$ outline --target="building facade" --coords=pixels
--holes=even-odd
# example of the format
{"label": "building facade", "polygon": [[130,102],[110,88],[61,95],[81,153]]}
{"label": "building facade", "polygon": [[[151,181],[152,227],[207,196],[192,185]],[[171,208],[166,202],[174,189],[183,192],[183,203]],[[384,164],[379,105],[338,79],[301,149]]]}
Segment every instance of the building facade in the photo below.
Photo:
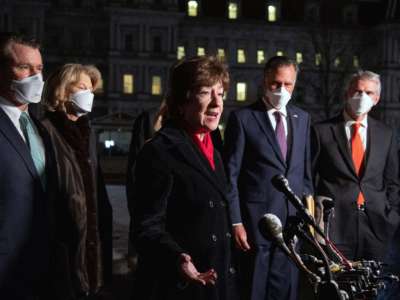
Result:
{"label": "building facade", "polygon": [[167,85],[169,68],[177,59],[196,55],[215,54],[228,63],[231,76],[231,84],[226,96],[224,121],[231,110],[254,101],[260,96],[264,62],[274,55],[286,55],[298,61],[301,71],[293,101],[312,113],[316,120],[333,115],[341,105],[345,78],[351,72],[359,68],[372,70],[381,74],[383,83],[381,101],[374,114],[395,128],[400,128],[400,29],[398,0],[323,1],[309,0],[223,0],[219,1],[201,0],[38,0],[0,0],[0,30],[21,32],[35,37],[42,42],[45,67],[45,76],[62,63],[74,62],[95,64],[102,71],[103,81],[101,90],[95,99],[95,106],[92,117],[104,155],[126,155],[130,139],[130,129],[136,116],[142,111],[159,105],[168,89]]}

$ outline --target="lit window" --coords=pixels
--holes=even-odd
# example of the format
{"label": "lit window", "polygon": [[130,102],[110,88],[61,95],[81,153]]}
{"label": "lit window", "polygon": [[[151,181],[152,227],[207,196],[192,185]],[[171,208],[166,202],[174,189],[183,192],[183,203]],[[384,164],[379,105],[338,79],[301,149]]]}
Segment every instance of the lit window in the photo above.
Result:
{"label": "lit window", "polygon": [[278,56],[283,56],[284,55],[283,51],[277,51],[276,54]]}
{"label": "lit window", "polygon": [[296,52],[296,61],[299,65],[300,64],[303,62],[303,56],[301,52]]}
{"label": "lit window", "polygon": [[320,66],[321,64],[322,58],[321,53],[316,53],[315,56],[315,64],[316,66]]}
{"label": "lit window", "polygon": [[233,2],[230,2],[228,6],[228,18],[231,19],[237,19],[238,15],[238,7],[237,3]]}
{"label": "lit window", "polygon": [[198,47],[197,50],[197,56],[205,56],[205,48],[203,47]]}
{"label": "lit window", "polygon": [[336,58],[335,58],[334,62],[334,66],[337,67],[339,67],[340,63],[341,62],[339,57],[338,57]]}
{"label": "lit window", "polygon": [[245,63],[246,61],[246,57],[244,49],[238,49],[237,52],[237,62],[240,63]]}
{"label": "lit window", "polygon": [[217,56],[220,60],[224,60],[225,58],[225,50],[221,48],[218,48],[217,51]]}
{"label": "lit window", "polygon": [[247,84],[243,82],[238,82],[236,86],[236,100],[239,101],[245,101],[247,96]]}
{"label": "lit window", "polygon": [[187,5],[188,12],[188,16],[192,17],[196,17],[198,14],[198,2],[196,1],[190,0],[192,1],[188,1],[188,7]]}
{"label": "lit window", "polygon": [[259,64],[263,64],[265,61],[265,55],[264,50],[257,50],[257,63]]}
{"label": "lit window", "polygon": [[161,95],[162,91],[161,81],[161,77],[159,76],[153,76],[152,79],[152,95]]}
{"label": "lit window", "polygon": [[268,21],[271,22],[275,22],[276,20],[277,15],[276,17],[277,10],[276,12],[276,6],[272,5],[268,5],[267,11],[268,15]]}
{"label": "lit window", "polygon": [[98,83],[97,90],[96,88],[96,93],[100,94],[104,93],[104,82],[102,78],[101,77]]}
{"label": "lit window", "polygon": [[359,60],[358,56],[353,56],[353,65],[355,68],[359,68],[360,64],[359,65]]}
{"label": "lit window", "polygon": [[177,51],[177,59],[179,60],[185,57],[185,47],[183,46],[178,46]]}
{"label": "lit window", "polygon": [[134,76],[131,74],[124,74],[123,77],[123,93],[126,94],[132,94],[134,91]]}

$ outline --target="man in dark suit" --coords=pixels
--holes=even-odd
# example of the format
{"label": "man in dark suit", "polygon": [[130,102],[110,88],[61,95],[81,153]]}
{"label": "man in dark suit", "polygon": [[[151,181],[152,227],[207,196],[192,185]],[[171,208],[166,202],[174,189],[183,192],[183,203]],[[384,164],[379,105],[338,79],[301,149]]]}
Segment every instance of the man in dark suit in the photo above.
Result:
{"label": "man in dark suit", "polygon": [[345,107],[342,113],[334,118],[315,125],[313,129],[312,147],[313,151],[313,169],[316,177],[316,195],[329,197],[334,199],[335,210],[330,226],[330,237],[336,244],[339,250],[351,260],[368,259],[382,260],[385,254],[388,242],[396,228],[398,217],[399,183],[398,161],[396,141],[393,131],[382,123],[368,116],[370,109],[379,102],[381,86],[379,75],[369,71],[360,71],[353,75],[350,80],[345,95]]}
{"label": "man in dark suit", "polygon": [[50,267],[51,247],[50,229],[51,225],[51,205],[49,200],[51,188],[54,184],[55,176],[48,176],[54,165],[48,138],[42,127],[28,111],[28,103],[39,102],[43,86],[41,74],[43,66],[38,43],[11,34],[0,34],[0,41],[0,179],[0,299],[17,299],[22,300],[43,299],[44,291],[49,287],[48,276]]}
{"label": "man in dark suit", "polygon": [[264,96],[257,102],[247,107],[231,113],[225,133],[225,156],[227,173],[231,187],[228,197],[230,204],[230,211],[235,241],[237,245],[241,250],[245,251],[241,266],[242,281],[244,289],[243,299],[257,300],[296,299],[297,295],[297,278],[298,272],[285,255],[272,243],[262,237],[257,226],[260,219],[265,213],[272,213],[278,216],[285,225],[288,215],[295,215],[295,209],[273,185],[271,180],[275,175],[283,174],[289,181],[294,192],[299,195],[312,193],[312,184],[310,168],[309,134],[310,128],[310,118],[307,113],[292,105],[287,105],[294,89],[298,69],[296,63],[288,58],[276,56],[270,59],[266,64],[264,70]]}

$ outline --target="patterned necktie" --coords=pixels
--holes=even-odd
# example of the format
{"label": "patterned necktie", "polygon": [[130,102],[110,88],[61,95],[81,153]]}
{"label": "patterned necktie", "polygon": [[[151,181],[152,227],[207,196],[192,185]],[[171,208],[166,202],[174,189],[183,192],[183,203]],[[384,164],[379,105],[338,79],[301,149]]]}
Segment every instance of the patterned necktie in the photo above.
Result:
{"label": "patterned necktie", "polygon": [[[356,172],[358,176],[360,176],[360,172],[364,157],[364,149],[362,141],[359,133],[359,129],[361,125],[360,123],[355,123],[351,126],[353,127],[353,132],[351,140],[352,157],[355,169]],[[360,209],[364,204],[365,200],[363,194],[360,192],[357,198],[357,204]]]}
{"label": "patterned necktie", "polygon": [[274,114],[276,121],[276,125],[275,132],[277,139],[283,157],[286,161],[287,149],[287,144],[285,131],[282,117],[281,113],[277,111],[275,111]]}
{"label": "patterned necktie", "polygon": [[34,163],[36,169],[40,177],[43,188],[45,188],[46,181],[45,174],[45,155],[44,150],[40,142],[39,135],[36,129],[33,124],[31,119],[26,112],[22,112],[19,120],[20,126],[25,138],[27,144],[30,150],[30,153]]}

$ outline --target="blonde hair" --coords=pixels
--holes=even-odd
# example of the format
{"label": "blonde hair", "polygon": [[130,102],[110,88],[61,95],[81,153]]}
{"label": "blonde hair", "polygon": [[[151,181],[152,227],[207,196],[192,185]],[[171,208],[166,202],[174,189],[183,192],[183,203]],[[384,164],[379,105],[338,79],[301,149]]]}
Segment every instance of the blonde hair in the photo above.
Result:
{"label": "blonde hair", "polygon": [[85,74],[89,76],[93,87],[93,91],[96,91],[99,87],[101,80],[101,72],[93,65],[86,65],[71,63],[62,66],[50,75],[46,81],[42,97],[42,102],[45,106],[47,110],[54,111],[66,111],[65,103],[69,102],[69,98],[71,91],[71,87],[75,84],[79,82],[81,74]]}

